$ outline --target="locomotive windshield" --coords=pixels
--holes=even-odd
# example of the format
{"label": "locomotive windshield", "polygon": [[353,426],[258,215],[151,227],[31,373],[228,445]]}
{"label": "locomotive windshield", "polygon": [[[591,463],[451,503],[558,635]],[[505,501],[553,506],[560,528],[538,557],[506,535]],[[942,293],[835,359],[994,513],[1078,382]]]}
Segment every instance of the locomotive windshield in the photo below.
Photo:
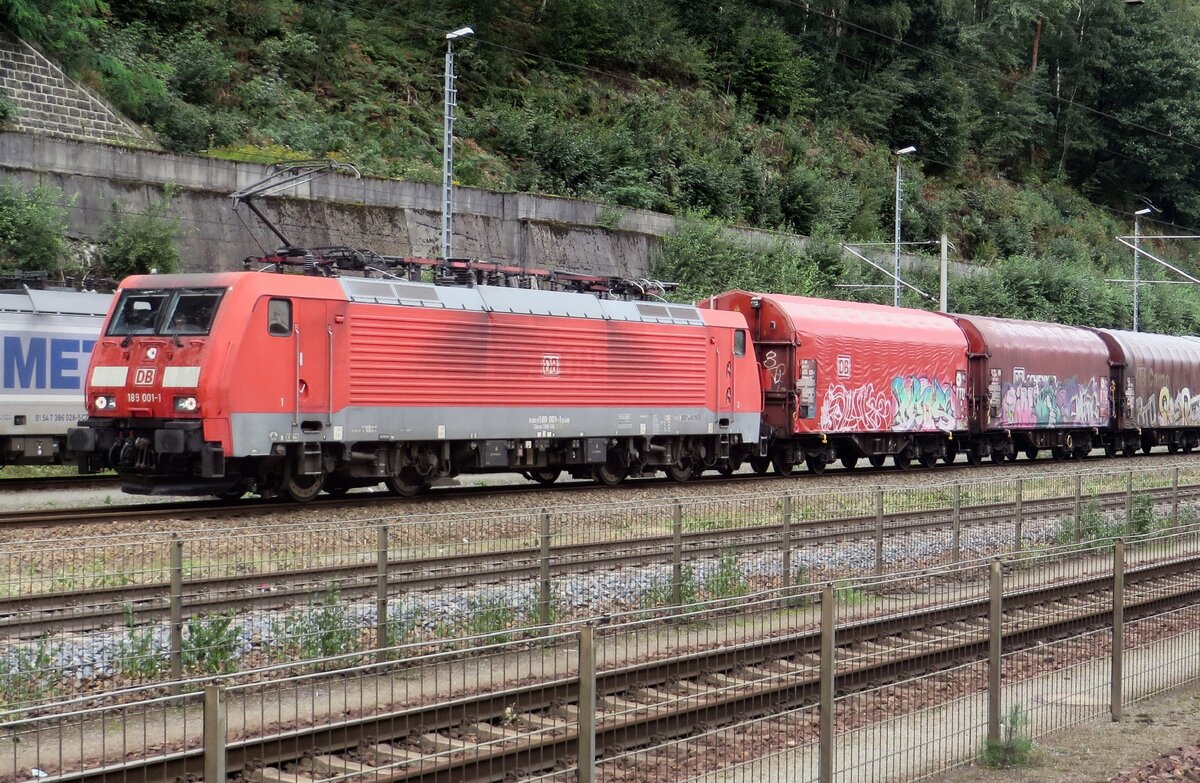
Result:
{"label": "locomotive windshield", "polygon": [[205,288],[201,289],[130,289],[123,292],[107,332],[111,336],[164,335],[205,335],[209,333],[217,309],[224,292],[223,288]]}

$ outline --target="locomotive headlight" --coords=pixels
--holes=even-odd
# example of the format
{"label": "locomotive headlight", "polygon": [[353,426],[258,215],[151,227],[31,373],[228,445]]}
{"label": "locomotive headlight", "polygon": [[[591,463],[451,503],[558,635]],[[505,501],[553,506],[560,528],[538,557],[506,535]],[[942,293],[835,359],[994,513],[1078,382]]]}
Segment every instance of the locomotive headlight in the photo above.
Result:
{"label": "locomotive headlight", "polygon": [[193,412],[197,410],[198,405],[196,397],[189,396],[187,397],[174,397],[174,408],[176,412]]}
{"label": "locomotive headlight", "polygon": [[102,411],[115,409],[116,405],[116,400],[115,396],[109,395],[98,395],[93,402],[96,409]]}

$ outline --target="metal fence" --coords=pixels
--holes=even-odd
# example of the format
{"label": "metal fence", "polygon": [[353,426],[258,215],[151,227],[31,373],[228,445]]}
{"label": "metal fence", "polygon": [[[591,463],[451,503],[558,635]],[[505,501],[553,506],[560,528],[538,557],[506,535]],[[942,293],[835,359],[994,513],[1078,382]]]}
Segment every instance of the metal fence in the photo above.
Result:
{"label": "metal fence", "polygon": [[310,526],[289,521],[248,527],[216,521],[204,529],[113,535],[80,540],[50,530],[41,538],[0,543],[0,707],[21,708],[87,693],[283,666],[306,672],[313,662],[344,653],[375,661],[379,648],[498,632],[523,639],[545,627],[743,596],[768,590],[851,580],[864,573],[880,575],[1020,551],[1051,559],[1065,558],[1063,544],[1200,524],[1200,466],[1114,471],[903,487],[779,492],[660,502],[616,503],[594,506],[364,519]]}
{"label": "metal fence", "polygon": [[212,781],[240,771],[265,783],[301,780],[295,774],[332,780],[465,779],[572,781],[911,781],[977,758],[998,763],[1020,754],[1038,737],[1082,720],[1119,714],[1129,703],[1200,676],[1200,532],[1193,528],[1020,551],[1002,559],[966,561],[906,572],[768,589],[681,606],[639,607],[607,615],[598,623],[530,627],[453,640],[424,641],[313,659],[301,670],[288,661],[229,675],[176,682],[179,694],[138,686],[0,713],[0,781],[78,779],[78,772],[141,780],[203,778]]}

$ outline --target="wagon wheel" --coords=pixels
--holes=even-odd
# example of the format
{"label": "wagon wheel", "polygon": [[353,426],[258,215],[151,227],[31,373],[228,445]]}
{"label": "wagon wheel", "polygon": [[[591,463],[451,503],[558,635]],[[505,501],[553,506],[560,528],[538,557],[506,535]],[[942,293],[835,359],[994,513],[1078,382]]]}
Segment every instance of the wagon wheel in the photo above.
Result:
{"label": "wagon wheel", "polygon": [[1125,457],[1132,457],[1137,453],[1137,443],[1127,442],[1122,446],[1122,452]]}
{"label": "wagon wheel", "polygon": [[973,466],[977,466],[982,463],[983,455],[979,448],[972,446],[967,449],[966,454],[968,463]]}
{"label": "wagon wheel", "polygon": [[1061,461],[1065,459],[1067,452],[1065,447],[1061,446],[1053,446],[1050,450],[1051,456],[1054,461]]}
{"label": "wagon wheel", "polygon": [[411,497],[429,488],[429,483],[411,466],[405,466],[397,476],[389,476],[384,479],[384,484],[390,493],[405,497]]}
{"label": "wagon wheel", "polygon": [[1030,446],[1026,448],[1025,453],[1026,458],[1031,461],[1036,461],[1039,453],[1039,448]]}
{"label": "wagon wheel", "polygon": [[794,469],[794,464],[782,453],[777,453],[771,457],[771,464],[777,474],[781,476],[787,476],[791,475]]}
{"label": "wagon wheel", "polygon": [[938,461],[938,455],[933,452],[923,451],[919,456],[919,460],[922,466],[929,468],[934,468]]}
{"label": "wagon wheel", "polygon": [[527,474],[530,479],[546,486],[552,485],[559,477],[561,473],[561,469],[555,469],[547,468],[532,470]]}
{"label": "wagon wheel", "polygon": [[1178,442],[1172,441],[1167,444],[1168,453],[1173,455],[1178,453],[1179,449]]}
{"label": "wagon wheel", "polygon": [[847,470],[854,470],[857,466],[859,459],[857,456],[848,454],[841,456],[840,461],[843,467]]}
{"label": "wagon wheel", "polygon": [[740,461],[735,463],[727,460],[718,464],[716,469],[721,476],[732,476],[740,467]]}
{"label": "wagon wheel", "polygon": [[748,461],[754,472],[759,475],[766,475],[770,466],[771,462],[770,458],[763,456],[753,457]]}
{"label": "wagon wheel", "polygon": [[321,492],[325,477],[323,473],[315,475],[301,475],[296,473],[289,459],[285,466],[282,487],[284,494],[293,501],[299,503],[306,503],[311,501]]}
{"label": "wagon wheel", "polygon": [[695,470],[691,464],[681,466],[679,465],[670,465],[666,467],[666,473],[672,480],[681,483],[686,482],[692,478]]}
{"label": "wagon wheel", "polygon": [[1006,461],[1007,455],[1007,451],[1000,449],[993,449],[990,456],[992,463],[997,465],[1002,464]]}
{"label": "wagon wheel", "polygon": [[1155,444],[1149,441],[1144,441],[1141,447],[1143,454],[1147,455],[1151,454]]}
{"label": "wagon wheel", "polygon": [[873,454],[868,457],[869,464],[873,467],[878,469],[884,466],[886,455],[877,454]]}
{"label": "wagon wheel", "polygon": [[953,464],[955,461],[958,453],[958,449],[955,442],[951,442],[947,444],[945,453],[942,458],[944,463],[948,465]]}
{"label": "wagon wheel", "polygon": [[1195,446],[1190,440],[1185,440],[1183,443],[1181,448],[1183,453],[1186,454],[1191,453]]}
{"label": "wagon wheel", "polygon": [[[819,475],[824,472],[827,464],[824,460],[816,456],[808,456],[805,460],[808,471],[815,475]],[[855,464],[858,458],[852,458]],[[843,465],[847,458],[843,457]]]}
{"label": "wagon wheel", "polygon": [[1104,442],[1104,448],[1105,456],[1110,458],[1116,455],[1117,450],[1117,446],[1112,440]]}
{"label": "wagon wheel", "polygon": [[906,448],[893,456],[893,463],[897,470],[907,470],[911,467],[912,457],[912,452],[910,448]]}

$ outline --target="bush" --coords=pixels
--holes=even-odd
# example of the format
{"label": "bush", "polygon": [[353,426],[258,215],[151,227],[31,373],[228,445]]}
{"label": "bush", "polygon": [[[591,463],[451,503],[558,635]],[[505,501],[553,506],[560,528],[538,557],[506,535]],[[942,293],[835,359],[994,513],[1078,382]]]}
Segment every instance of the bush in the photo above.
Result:
{"label": "bush", "polygon": [[174,193],[167,190],[161,201],[150,205],[141,213],[120,211],[120,205],[113,204],[114,216],[102,229],[100,238],[104,270],[109,277],[118,280],[133,274],[168,273],[178,269],[181,261],[180,253],[174,244],[179,230],[179,220],[165,216]]}
{"label": "bush", "polygon": [[997,768],[1010,768],[1024,765],[1029,762],[1033,746],[1032,740],[1025,734],[1030,720],[1021,705],[1014,705],[1007,714],[1002,717],[1001,722],[1002,735],[1000,739],[986,741],[981,760],[987,766]]}
{"label": "bush", "polygon": [[16,106],[2,95],[0,95],[0,128],[8,126],[18,115],[18,111]]}
{"label": "bush", "polygon": [[203,615],[188,619],[182,652],[182,662],[187,671],[206,674],[218,674],[232,672],[236,665],[237,650],[242,630],[241,626],[234,625],[234,616],[232,612],[219,614]]}
{"label": "bush", "polygon": [[66,249],[64,234],[66,230],[68,210],[72,200],[66,200],[61,190],[41,187],[24,190],[13,182],[0,182],[0,265],[25,270],[57,271],[62,267]]}

